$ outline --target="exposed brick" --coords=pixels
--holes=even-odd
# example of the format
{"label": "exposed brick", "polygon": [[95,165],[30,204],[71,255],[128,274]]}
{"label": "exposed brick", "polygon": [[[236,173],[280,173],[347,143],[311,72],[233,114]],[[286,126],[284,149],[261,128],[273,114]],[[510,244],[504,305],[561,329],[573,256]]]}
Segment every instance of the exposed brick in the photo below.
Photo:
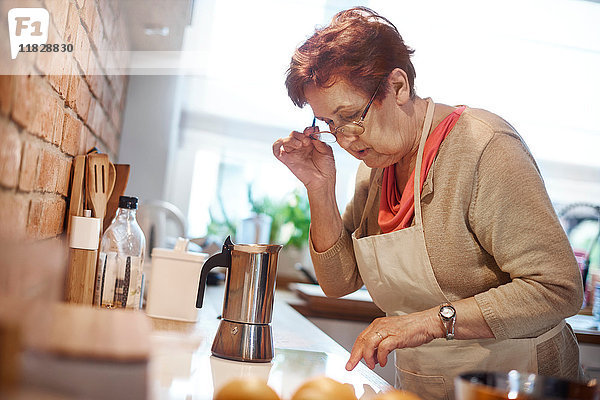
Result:
{"label": "exposed brick", "polygon": [[63,196],[68,196],[70,173],[72,163],[71,159],[59,159],[59,170],[55,192]]}
{"label": "exposed brick", "polygon": [[80,11],[80,15],[82,24],[87,30],[88,32],[92,32],[93,28],[94,21],[95,5],[95,0],[85,0],[84,4]]}
{"label": "exposed brick", "polygon": [[[10,69],[6,69],[8,61],[11,59],[11,54],[10,43],[8,39],[8,26],[7,22],[4,18],[0,18],[0,32],[2,32],[2,37],[6,39],[0,41],[0,58],[3,62],[2,66],[3,74],[11,75]],[[4,12],[0,11],[0,15],[6,16],[8,11]],[[0,1],[0,8],[2,4]]]}
{"label": "exposed brick", "polygon": [[117,102],[116,101],[112,103],[112,107],[110,111],[110,114],[111,120],[114,126],[120,131],[122,118],[121,105]]}
{"label": "exposed brick", "polygon": [[20,52],[16,58],[17,59],[11,60],[7,64],[4,62],[6,74],[13,75],[26,75],[37,74],[37,73],[34,67],[35,65],[35,60],[37,56],[38,52]]}
{"label": "exposed brick", "polygon": [[64,116],[64,103],[62,100],[55,98],[55,113],[53,131],[52,143],[58,146],[61,146],[63,134]]}
{"label": "exposed brick", "polygon": [[104,26],[104,33],[106,38],[111,37],[114,26],[114,20],[115,18],[114,13],[110,4],[110,0],[99,0],[98,5],[99,13]]}
{"label": "exposed brick", "polygon": [[30,8],[39,7],[43,7],[44,5],[41,0],[3,0],[0,4],[1,8],[0,9],[4,14],[7,14],[8,10],[12,8],[19,7],[25,7]]}
{"label": "exposed brick", "polygon": [[79,25],[77,28],[76,41],[74,47],[73,55],[78,62],[84,74],[88,74],[89,70],[89,66],[90,46],[88,35],[82,25]]}
{"label": "exposed brick", "polygon": [[109,116],[113,107],[113,103],[117,100],[115,97],[115,93],[111,87],[111,85],[106,83],[103,91],[102,98],[102,106],[106,111],[106,112]]}
{"label": "exposed brick", "polygon": [[68,89],[70,80],[70,76],[74,63],[73,59],[71,55],[65,54],[64,57],[59,60],[60,65],[56,67],[57,74],[48,76],[48,80],[53,88],[59,95],[62,99],[66,99],[68,93]]}
{"label": "exposed brick", "polygon": [[93,46],[98,50],[102,44],[102,42],[104,35],[104,27],[101,20],[97,7],[94,7],[93,22],[93,26],[90,32],[90,39]]}
{"label": "exposed brick", "polygon": [[25,238],[28,218],[29,200],[26,196],[2,190],[0,190],[0,222],[0,239],[4,240],[11,239],[13,240]]}
{"label": "exposed brick", "polygon": [[[55,53],[53,52],[38,52],[36,55],[36,66],[40,71],[44,75],[49,75],[53,74],[53,70],[55,67],[54,63]],[[59,38],[59,35],[55,27],[50,23],[48,38],[47,43],[55,44]]]}
{"label": "exposed brick", "polygon": [[85,78],[89,86],[91,91],[97,99],[102,99],[105,81],[103,76],[102,71],[96,57],[93,51],[90,52],[89,65],[89,74],[86,75]]}
{"label": "exposed brick", "polygon": [[97,139],[88,128],[84,128],[85,134],[84,147],[84,151],[81,153],[85,153],[94,147],[98,146],[98,141]]}
{"label": "exposed brick", "polygon": [[77,30],[81,23],[78,10],[74,3],[69,2],[68,15],[67,20],[67,24],[63,38],[67,44],[71,44],[75,45],[77,34]]}
{"label": "exposed brick", "polygon": [[13,78],[9,75],[0,75],[0,113],[3,115],[8,115],[11,109],[13,92]]}
{"label": "exposed brick", "polygon": [[88,126],[92,126],[91,124],[95,117],[95,113],[98,102],[92,95],[90,102],[90,104],[88,110],[88,117],[86,121],[85,122]]}
{"label": "exposed brick", "polygon": [[46,86],[42,80],[37,77],[39,79],[31,79],[32,86],[36,86],[35,90],[37,101],[29,129],[30,132],[40,137],[46,141],[52,142],[54,131],[54,125],[56,113],[56,99],[50,89]]}
{"label": "exposed brick", "polygon": [[85,81],[85,80],[78,75],[72,75],[70,80],[68,93],[67,96],[67,105],[71,108],[85,121],[87,120],[89,106],[91,98],[91,94]]}
{"label": "exposed brick", "polygon": [[120,103],[120,109],[123,110],[124,108],[127,93],[128,81],[128,76],[126,75],[121,75],[121,90],[118,94]]}
{"label": "exposed brick", "polygon": [[37,98],[38,94],[36,85],[31,83],[32,77],[24,75],[13,76],[15,82],[14,97],[20,101],[14,101],[12,109],[12,117],[14,121],[24,128],[29,128],[34,118],[34,114],[37,102]]}
{"label": "exposed brick", "polygon": [[108,147],[113,154],[118,154],[119,147],[119,143],[118,136],[116,131],[111,124],[107,124],[103,132],[103,137]]}
{"label": "exposed brick", "polygon": [[32,199],[30,205],[28,215],[26,216],[27,226],[27,232],[28,236],[34,239],[40,238],[39,233],[43,218],[43,211],[45,199],[44,197],[37,197]]}
{"label": "exposed brick", "polygon": [[[112,70],[127,61],[129,45],[126,26],[113,0],[2,0],[0,4],[0,15],[5,15],[10,7],[44,7],[49,10],[51,21],[48,43],[73,44],[73,53],[54,52],[46,53],[22,53],[13,61],[0,78],[0,218],[0,236],[46,239],[54,238],[62,233],[68,193],[72,156],[83,153],[95,146],[115,157],[117,153],[126,77],[105,77],[109,63]],[[8,56],[9,51],[7,41],[0,44],[0,55]],[[0,21],[0,28],[6,27],[6,19]]]}
{"label": "exposed brick", "polygon": [[[71,56],[69,52],[58,51],[58,52],[50,51],[52,52],[38,52],[36,56],[36,66],[43,75],[51,76],[49,75],[59,75],[63,74],[64,67],[64,63],[68,62]],[[65,43],[61,36],[53,25],[50,25],[48,41],[47,43],[59,46],[59,50],[62,50],[62,47]]]}
{"label": "exposed brick", "polygon": [[39,199],[32,200],[29,216],[29,226],[37,228],[31,232],[38,239],[47,239],[59,235],[63,229],[63,224],[66,207],[66,203],[64,199],[57,196],[48,194]]}
{"label": "exposed brick", "polygon": [[56,236],[63,232],[63,226],[66,209],[66,201],[62,197],[58,197],[52,201],[47,203],[47,209],[45,206],[44,213],[44,223],[43,228],[48,228],[40,231],[44,238]]}
{"label": "exposed brick", "polygon": [[23,151],[19,181],[19,189],[23,191],[30,191],[34,190],[37,178],[38,164],[40,153],[40,149],[37,144],[30,140],[25,142],[23,146]]}
{"label": "exposed brick", "polygon": [[[63,0],[46,0],[45,5],[46,9],[48,9],[50,16],[53,21],[56,28],[60,36],[63,37],[65,32],[67,21],[70,2]],[[48,43],[54,43],[53,41]]]}
{"label": "exposed brick", "polygon": [[107,37],[105,36],[102,41],[102,43],[98,49],[99,62],[101,67],[105,71],[106,71],[108,59],[108,54],[111,49],[111,46],[109,41]]}
{"label": "exposed brick", "polygon": [[103,128],[108,122],[106,115],[99,103],[97,103],[94,119],[90,127],[92,131],[97,137],[102,138],[102,132]]}
{"label": "exposed brick", "polygon": [[64,113],[64,123],[61,150],[66,153],[72,156],[83,153],[80,151],[82,139],[82,131],[83,125],[81,121],[75,117],[72,116],[68,113]]}
{"label": "exposed brick", "polygon": [[0,185],[10,188],[15,188],[18,184],[21,159],[22,145],[20,137],[18,132],[14,125],[0,118]]}
{"label": "exposed brick", "polygon": [[57,186],[58,172],[60,161],[59,157],[49,148],[42,148],[41,151],[39,163],[39,171],[36,186],[37,189],[47,192],[54,192]]}

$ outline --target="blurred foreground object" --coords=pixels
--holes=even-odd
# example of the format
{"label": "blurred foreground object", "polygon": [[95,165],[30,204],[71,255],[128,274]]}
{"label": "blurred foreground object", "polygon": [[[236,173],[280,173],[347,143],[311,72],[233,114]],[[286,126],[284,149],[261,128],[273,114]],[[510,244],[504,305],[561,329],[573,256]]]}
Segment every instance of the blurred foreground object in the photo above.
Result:
{"label": "blurred foreground object", "polygon": [[223,386],[218,392],[214,398],[216,400],[280,400],[280,398],[274,390],[267,385],[267,382],[261,379],[252,377],[240,378],[233,379]]}
{"label": "blurred foreground object", "polygon": [[0,310],[0,394],[11,393],[16,393],[20,382],[21,368],[21,355],[26,344],[23,337],[29,332],[39,328],[38,324],[46,318],[48,305],[61,299],[64,279],[66,247],[62,240],[55,239],[38,242],[11,241],[7,240],[0,241]]}
{"label": "blurred foreground object", "polygon": [[594,288],[596,283],[600,278],[600,205],[584,203],[574,203],[566,206],[558,213],[562,226],[567,234],[572,247],[580,269],[585,292],[584,293],[584,302],[583,307],[591,309],[594,299]]}
{"label": "blurred foreground object", "polygon": [[108,310],[70,303],[55,303],[49,311],[48,317],[37,331],[28,331],[24,338],[25,349],[22,361],[22,382],[24,386],[41,389],[53,393],[70,395],[78,399],[100,400],[105,399],[147,399],[148,360],[150,353],[150,322],[142,311],[122,309]]}
{"label": "blurred foreground object", "polygon": [[353,387],[347,384],[344,384],[325,376],[321,376],[319,377],[311,378],[301,385],[292,396],[291,400],[326,400],[330,399],[343,400],[355,400],[357,399],[354,393]]}
{"label": "blurred foreground object", "polygon": [[455,394],[457,400],[475,400],[484,399],[493,400],[500,399],[557,400],[561,399],[578,400],[600,400],[600,390],[595,380],[585,383],[566,380],[547,376],[536,375],[531,373],[521,373],[514,370],[507,373],[493,372],[475,372],[462,374],[455,379]]}
{"label": "blurred foreground object", "polygon": [[0,242],[0,355],[0,398],[12,400],[29,399],[147,399],[147,369],[150,345],[150,325],[143,312],[127,310],[104,310],[82,305],[62,303],[65,276],[67,244],[57,238],[46,241],[28,243]]}

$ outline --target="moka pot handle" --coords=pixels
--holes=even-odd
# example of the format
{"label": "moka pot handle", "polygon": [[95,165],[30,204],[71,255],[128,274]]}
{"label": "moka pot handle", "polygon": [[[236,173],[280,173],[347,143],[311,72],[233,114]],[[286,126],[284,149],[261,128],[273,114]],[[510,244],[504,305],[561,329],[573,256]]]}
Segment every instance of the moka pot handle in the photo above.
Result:
{"label": "moka pot handle", "polygon": [[211,270],[216,267],[220,267],[231,268],[231,248],[233,244],[228,235],[223,245],[222,252],[211,256],[203,265],[201,272],[198,290],[196,305],[197,308],[202,308],[207,278],[210,271]]}

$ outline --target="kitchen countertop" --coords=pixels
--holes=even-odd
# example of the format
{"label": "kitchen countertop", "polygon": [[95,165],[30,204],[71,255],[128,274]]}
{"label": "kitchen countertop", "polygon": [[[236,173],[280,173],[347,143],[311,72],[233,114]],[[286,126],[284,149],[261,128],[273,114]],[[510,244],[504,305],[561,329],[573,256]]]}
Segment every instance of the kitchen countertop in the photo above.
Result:
{"label": "kitchen countertop", "polygon": [[230,361],[212,356],[210,349],[217,329],[222,308],[223,287],[207,287],[204,306],[199,312],[199,320],[195,323],[190,323],[151,318],[153,327],[151,340],[150,377],[150,391],[152,399],[212,399],[213,394],[231,379],[238,377],[258,376],[268,381],[269,385],[285,400],[290,398],[299,385],[311,377],[325,375],[338,381],[352,385],[359,399],[368,399],[391,386],[361,362],[353,371],[346,371],[345,367],[349,354],[346,350],[291,307],[283,298],[287,294],[277,291],[275,298],[272,324],[274,343],[274,359],[269,363],[254,363]]}

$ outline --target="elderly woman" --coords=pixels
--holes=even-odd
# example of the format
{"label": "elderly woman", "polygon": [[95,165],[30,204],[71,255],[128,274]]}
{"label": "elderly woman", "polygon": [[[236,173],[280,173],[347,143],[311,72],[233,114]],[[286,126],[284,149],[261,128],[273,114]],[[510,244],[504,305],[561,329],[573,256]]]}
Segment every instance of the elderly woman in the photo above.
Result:
{"label": "elderly woman", "polygon": [[[577,341],[564,319],[578,312],[582,302],[582,282],[573,253],[548,197],[536,163],[516,130],[500,117],[485,110],[439,104],[428,98],[420,98],[414,90],[415,71],[410,59],[412,53],[391,21],[366,8],[360,7],[338,13],[327,27],[318,30],[294,52],[286,81],[289,96],[298,107],[309,103],[316,119],[328,125],[326,133],[315,124],[275,142],[272,151],[306,187],[311,209],[310,250],[319,283],[328,296],[341,297],[365,285],[377,305],[388,315],[371,323],[357,338],[346,367],[350,370],[363,358],[369,367],[386,364],[388,354],[394,350],[397,385],[431,399],[453,398],[453,380],[456,375],[469,370],[506,371],[510,369],[577,379],[580,374]],[[329,138],[362,162],[358,169],[354,197],[340,216],[335,195],[336,170]]]}

